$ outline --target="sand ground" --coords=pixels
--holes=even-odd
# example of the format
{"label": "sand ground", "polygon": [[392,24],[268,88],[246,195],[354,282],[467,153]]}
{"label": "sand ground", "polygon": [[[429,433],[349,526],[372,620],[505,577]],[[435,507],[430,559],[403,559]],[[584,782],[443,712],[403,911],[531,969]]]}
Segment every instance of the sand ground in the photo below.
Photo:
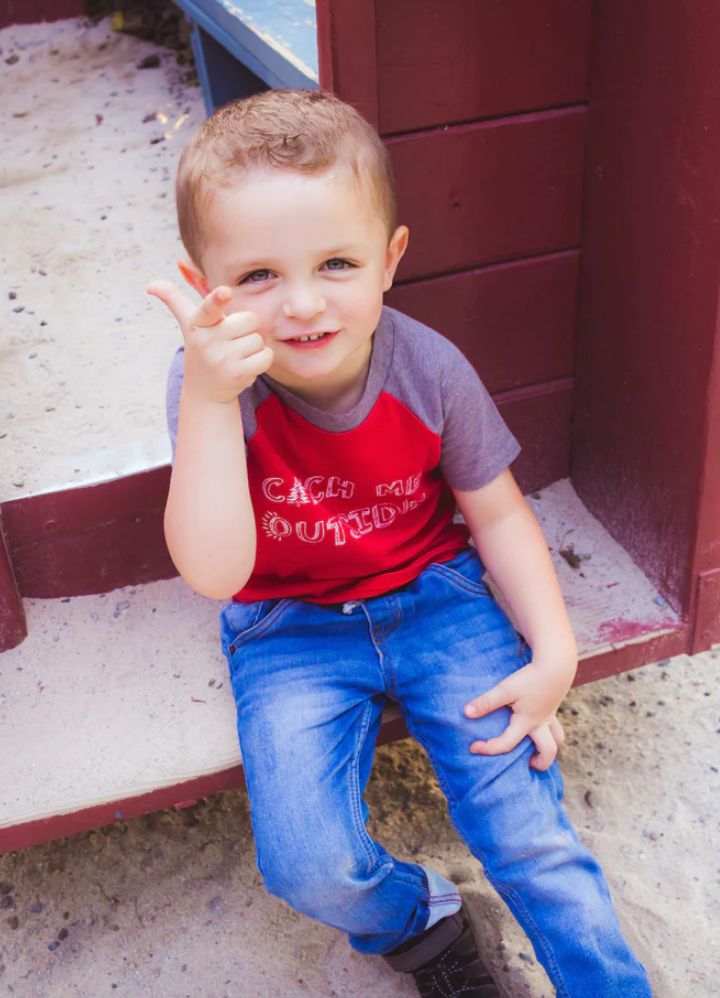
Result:
{"label": "sand ground", "polygon": [[[0,242],[5,310],[0,345],[4,403],[0,412],[0,499],[161,462],[167,458],[163,406],[165,372],[179,339],[172,320],[143,295],[147,279],[172,275],[179,251],[169,182],[181,144],[203,117],[200,94],[185,85],[171,53],[161,52],[160,68],[140,71],[136,64],[155,47],[76,20],[0,31],[1,144]],[[392,998],[415,993],[408,981],[389,972],[380,961],[357,956],[339,933],[305,919],[266,894],[256,869],[246,794],[237,790],[201,802],[189,809],[155,814],[0,858],[0,993],[23,998],[99,998],[111,994],[168,998],[361,998]],[[569,738],[562,755],[570,817],[604,866],[626,934],[648,968],[658,998],[709,998],[720,995],[720,651],[654,665],[571,692],[563,714]],[[450,826],[442,797],[422,751],[410,741],[380,749],[370,787],[371,831],[392,853],[432,865],[458,882],[488,959],[504,984],[507,998],[550,998],[552,990],[523,936]]]}
{"label": "sand ground", "polygon": [[[182,283],[174,261],[184,253],[177,233],[173,187],[175,165],[184,144],[205,116],[200,90],[185,83],[186,69],[176,65],[175,52],[109,29],[109,18],[93,26],[77,18],[51,24],[21,25],[0,30],[0,369],[2,373],[2,404],[0,408],[0,502],[65,485],[78,485],[166,463],[170,454],[164,412],[165,381],[171,357],[182,341],[174,318],[144,290],[149,280],[162,277]],[[153,53],[160,56],[158,67],[141,69],[137,65]]]}
{"label": "sand ground", "polygon": [[[160,998],[361,998],[398,998],[414,994],[411,983],[387,970],[381,960],[356,955],[340,933],[308,920],[265,892],[256,865],[246,793],[234,790],[200,802],[192,808],[149,815],[0,858],[0,993],[23,998],[97,998],[113,994]],[[657,998],[710,998],[720,995],[720,953],[717,945],[720,920],[720,751],[720,651],[653,665],[571,691],[562,712],[569,740],[562,753],[567,807],[581,837],[603,864],[626,933],[649,972]],[[554,993],[522,932],[485,882],[480,867],[451,829],[442,795],[424,754],[409,740],[379,749],[367,797],[371,810],[371,833],[398,857],[431,865],[458,882],[487,958],[503,983],[506,998],[549,998]]]}

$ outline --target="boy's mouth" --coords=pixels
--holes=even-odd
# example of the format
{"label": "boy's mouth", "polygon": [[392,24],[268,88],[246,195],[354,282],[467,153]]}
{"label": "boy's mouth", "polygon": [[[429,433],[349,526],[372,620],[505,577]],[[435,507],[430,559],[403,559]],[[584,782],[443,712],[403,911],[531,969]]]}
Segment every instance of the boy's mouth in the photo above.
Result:
{"label": "boy's mouth", "polygon": [[337,335],[337,331],[322,332],[304,335],[284,340],[284,343],[298,349],[309,349],[322,347],[331,341]]}

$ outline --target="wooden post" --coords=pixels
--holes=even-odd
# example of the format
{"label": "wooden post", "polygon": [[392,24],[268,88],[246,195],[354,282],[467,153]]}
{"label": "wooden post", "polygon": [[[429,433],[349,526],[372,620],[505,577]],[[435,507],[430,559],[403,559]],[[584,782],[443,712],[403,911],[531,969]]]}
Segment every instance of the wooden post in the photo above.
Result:
{"label": "wooden post", "polygon": [[[720,440],[720,414],[712,389],[718,346],[718,300],[720,292],[720,67],[715,41],[720,31],[720,5],[709,0],[689,4],[679,0],[605,0],[594,7],[575,403],[571,477],[582,499],[680,612],[691,616],[701,595],[699,575],[720,567],[720,485],[717,461],[709,442]],[[715,590],[707,584],[705,599]]]}
{"label": "wooden post", "polygon": [[0,510],[0,653],[16,646],[27,636],[27,627],[23,604],[17,586],[2,526],[2,513]]}

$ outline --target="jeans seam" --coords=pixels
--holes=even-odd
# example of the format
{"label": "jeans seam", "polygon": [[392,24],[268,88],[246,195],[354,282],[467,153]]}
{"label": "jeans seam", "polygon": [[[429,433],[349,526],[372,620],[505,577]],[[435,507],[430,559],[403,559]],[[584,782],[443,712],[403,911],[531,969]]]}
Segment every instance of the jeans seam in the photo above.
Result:
{"label": "jeans seam", "polygon": [[385,655],[388,661],[391,681],[391,691],[393,696],[397,697],[397,681],[394,666],[394,661],[392,653],[387,646],[386,642],[398,629],[402,623],[402,609],[399,602],[395,596],[391,596],[387,599],[392,602],[394,606],[394,614],[396,618],[393,626],[384,633],[381,639]]}
{"label": "jeans seam", "polygon": [[485,871],[486,878],[501,898],[512,898],[517,906],[523,913],[528,923],[533,929],[541,945],[548,963],[553,969],[562,991],[558,993],[558,998],[568,998],[569,994],[552,950],[548,945],[545,935],[541,931],[523,903],[514,890],[502,887],[497,883],[492,875],[487,872],[488,863],[484,854],[471,843],[454,819],[457,808],[457,800],[451,793],[441,768],[437,764],[431,748],[405,717],[406,724],[411,734],[424,748],[431,762],[446,797],[451,818],[458,834],[468,848],[481,862]]}
{"label": "jeans seam", "polygon": [[[559,985],[558,998],[568,998],[569,994],[556,960],[544,934],[540,929],[517,893],[512,889],[501,887],[492,876],[486,874],[486,877],[500,897],[513,899],[518,909],[522,911],[527,922],[533,929],[541,945],[547,961],[554,971]],[[486,864],[485,858],[479,850],[475,850],[466,842],[471,851],[475,851],[481,859],[484,867]],[[461,834],[462,839],[466,838]]]}
{"label": "jeans seam", "polygon": [[355,827],[367,856],[373,866],[378,862],[379,854],[363,823],[360,802],[359,775],[359,758],[361,746],[367,736],[372,710],[372,703],[368,701],[363,708],[356,734],[355,747],[352,759],[352,768],[350,784],[351,800],[351,810]]}
{"label": "jeans seam", "polygon": [[[392,657],[383,646],[383,639],[380,633],[382,628],[376,629],[366,608],[363,606],[362,608],[366,618],[372,644],[378,657],[385,685],[393,695],[396,694],[395,681],[394,673],[392,669]],[[390,666],[390,671],[386,668],[386,664]]]}
{"label": "jeans seam", "polygon": [[387,596],[388,602],[392,602],[394,609],[395,621],[384,630],[382,637],[383,641],[392,636],[398,629],[402,623],[402,610],[397,597],[393,595]]}
{"label": "jeans seam", "polygon": [[237,637],[229,646],[230,654],[233,655],[240,648],[251,640],[254,640],[264,635],[267,631],[284,613],[293,603],[293,599],[286,599],[278,603],[276,607],[265,617],[261,621],[258,625],[253,625]]}
{"label": "jeans seam", "polygon": [[[417,887],[418,878],[408,875],[400,873],[396,870],[394,876],[394,877],[398,882],[407,884],[414,887]],[[426,900],[429,899],[429,894],[427,890],[427,887],[423,886],[422,889],[427,896]]]}
{"label": "jeans seam", "polygon": [[378,647],[382,644],[382,652],[383,658],[387,663],[390,681],[390,692],[393,697],[397,697],[397,685],[392,654],[385,643],[385,638],[378,638]]}

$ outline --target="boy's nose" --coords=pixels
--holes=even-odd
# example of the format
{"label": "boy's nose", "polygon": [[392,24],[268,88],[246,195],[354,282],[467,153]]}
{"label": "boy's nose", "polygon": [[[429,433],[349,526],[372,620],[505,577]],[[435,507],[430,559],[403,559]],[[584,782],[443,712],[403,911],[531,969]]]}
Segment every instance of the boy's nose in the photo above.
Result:
{"label": "boy's nose", "polygon": [[293,318],[303,321],[309,321],[324,312],[326,305],[325,299],[321,295],[314,293],[309,290],[296,290],[288,295],[282,307],[283,314],[289,318]]}

